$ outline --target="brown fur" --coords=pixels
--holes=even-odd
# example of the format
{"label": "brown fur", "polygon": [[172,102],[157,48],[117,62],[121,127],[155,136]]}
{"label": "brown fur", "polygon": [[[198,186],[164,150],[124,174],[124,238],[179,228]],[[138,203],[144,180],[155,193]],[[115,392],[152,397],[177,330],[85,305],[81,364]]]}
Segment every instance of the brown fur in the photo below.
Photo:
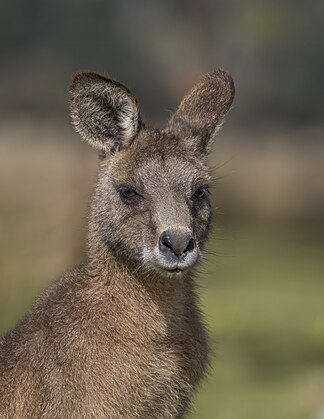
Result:
{"label": "brown fur", "polygon": [[[207,189],[210,176],[204,162],[213,136],[232,102],[234,94],[233,81],[223,70],[208,75],[189,92],[163,132],[145,128],[141,122],[137,102],[129,90],[121,84],[94,73],[80,73],[73,80],[70,96],[72,120],[83,138],[107,155],[101,163],[98,181],[93,198],[89,219],[88,258],[86,263],[64,274],[43,293],[30,313],[19,324],[0,339],[0,419],[55,418],[183,418],[188,411],[192,397],[207,370],[209,349],[203,321],[197,305],[193,276],[193,269],[209,231],[211,213]],[[183,260],[175,271],[170,269],[170,252],[162,254],[158,246],[160,235],[167,227],[180,237],[183,231],[189,232],[196,247],[183,253]]]}

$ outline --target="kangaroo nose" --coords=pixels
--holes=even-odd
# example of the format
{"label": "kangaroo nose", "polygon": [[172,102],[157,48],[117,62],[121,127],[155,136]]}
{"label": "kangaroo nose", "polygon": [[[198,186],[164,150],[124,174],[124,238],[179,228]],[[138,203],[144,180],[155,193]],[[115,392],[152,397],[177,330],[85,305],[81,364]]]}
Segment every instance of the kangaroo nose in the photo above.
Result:
{"label": "kangaroo nose", "polygon": [[161,252],[166,254],[171,252],[178,257],[186,253],[193,251],[195,247],[195,242],[192,237],[190,232],[184,232],[173,230],[165,230],[161,235],[159,241],[159,248]]}

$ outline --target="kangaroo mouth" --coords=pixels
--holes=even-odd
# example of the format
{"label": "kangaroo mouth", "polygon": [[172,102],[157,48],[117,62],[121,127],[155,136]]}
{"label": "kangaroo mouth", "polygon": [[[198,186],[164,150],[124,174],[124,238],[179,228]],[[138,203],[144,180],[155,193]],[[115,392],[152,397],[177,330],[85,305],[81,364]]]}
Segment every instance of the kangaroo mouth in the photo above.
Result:
{"label": "kangaroo mouth", "polygon": [[157,251],[152,254],[146,254],[146,257],[144,261],[147,267],[152,268],[159,273],[166,276],[175,276],[183,274],[191,270],[195,266],[199,259],[199,253],[196,248],[194,251],[182,258],[177,257],[173,256],[172,258],[169,254],[163,254]]}
{"label": "kangaroo mouth", "polygon": [[180,273],[184,271],[184,269],[181,269],[177,267],[176,268],[168,269],[164,269],[168,272],[173,273]]}
{"label": "kangaroo mouth", "polygon": [[173,266],[166,266],[163,264],[157,263],[156,265],[155,263],[155,268],[161,273],[168,276],[170,275],[173,276],[180,275],[189,270],[191,266],[177,266],[179,265]]}

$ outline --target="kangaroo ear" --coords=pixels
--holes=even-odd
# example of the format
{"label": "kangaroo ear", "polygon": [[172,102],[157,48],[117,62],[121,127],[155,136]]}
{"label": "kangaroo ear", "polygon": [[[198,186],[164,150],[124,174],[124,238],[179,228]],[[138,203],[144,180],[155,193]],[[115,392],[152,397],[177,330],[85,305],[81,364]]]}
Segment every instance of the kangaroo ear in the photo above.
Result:
{"label": "kangaroo ear", "polygon": [[187,141],[188,144],[198,156],[203,156],[209,152],[214,139],[222,124],[225,115],[229,110],[234,98],[235,92],[234,83],[230,75],[221,69],[219,69],[211,73],[205,75],[185,96],[177,110],[170,119],[167,125],[166,130],[171,132]]}
{"label": "kangaroo ear", "polygon": [[96,73],[88,72],[76,74],[72,82],[70,89],[70,109],[72,121],[75,128],[82,138],[89,142],[93,147],[104,152],[113,152],[129,145],[138,132],[141,125],[139,109],[135,98],[128,88],[118,82]]}

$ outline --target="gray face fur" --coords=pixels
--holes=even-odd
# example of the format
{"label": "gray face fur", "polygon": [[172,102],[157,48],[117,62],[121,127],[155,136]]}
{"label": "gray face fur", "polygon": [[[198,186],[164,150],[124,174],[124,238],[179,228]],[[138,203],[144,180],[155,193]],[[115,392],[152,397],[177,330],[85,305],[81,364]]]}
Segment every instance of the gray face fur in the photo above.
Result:
{"label": "gray face fur", "polygon": [[221,69],[205,76],[185,97],[163,131],[144,128],[141,122],[137,101],[128,89],[119,83],[94,73],[79,73],[72,82],[70,95],[72,121],[83,138],[96,148],[107,154],[101,165],[98,183],[94,197],[90,221],[90,249],[95,241],[94,237],[125,260],[135,262],[137,266],[146,270],[156,270],[164,275],[180,274],[194,265],[197,261],[209,230],[211,213],[208,193],[209,176],[205,161],[213,140],[234,97],[234,87],[231,77]]}

